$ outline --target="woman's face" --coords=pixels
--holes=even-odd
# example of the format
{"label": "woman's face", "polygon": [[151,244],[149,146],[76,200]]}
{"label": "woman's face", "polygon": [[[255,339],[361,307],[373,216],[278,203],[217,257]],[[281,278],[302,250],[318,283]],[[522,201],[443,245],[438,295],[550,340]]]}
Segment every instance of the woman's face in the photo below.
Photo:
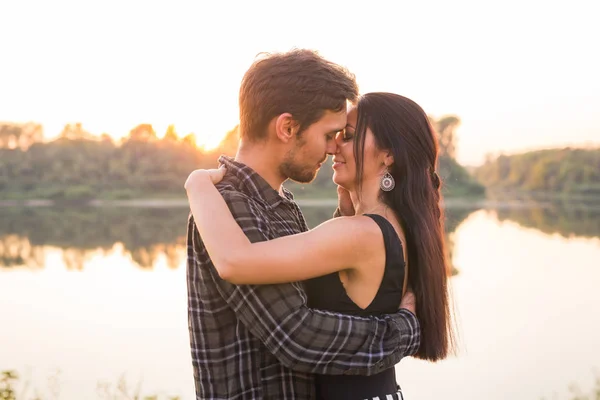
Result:
{"label": "woman's face", "polygon": [[[357,171],[356,162],[353,149],[354,145],[355,131],[358,116],[356,107],[349,109],[346,128],[343,133],[339,133],[336,137],[336,143],[337,147],[333,157],[334,164],[333,167],[334,171],[333,180],[336,184],[350,191],[355,191]],[[387,152],[377,148],[374,136],[371,130],[367,127],[364,145],[363,172],[362,180],[364,188],[366,182],[379,181],[385,172],[386,168],[384,161],[386,157]]]}

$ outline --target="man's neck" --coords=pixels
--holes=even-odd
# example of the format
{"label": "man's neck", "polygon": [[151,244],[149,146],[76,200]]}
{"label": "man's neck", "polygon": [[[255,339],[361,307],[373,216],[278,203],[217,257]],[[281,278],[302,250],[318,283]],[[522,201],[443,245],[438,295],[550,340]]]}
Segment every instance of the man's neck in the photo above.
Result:
{"label": "man's neck", "polygon": [[249,149],[243,149],[241,145],[235,157],[235,161],[242,163],[254,170],[259,175],[275,190],[279,193],[281,193],[281,187],[286,178],[282,177],[277,168],[277,164],[273,162],[273,158],[268,156],[269,152],[263,147],[259,147],[256,145]]}

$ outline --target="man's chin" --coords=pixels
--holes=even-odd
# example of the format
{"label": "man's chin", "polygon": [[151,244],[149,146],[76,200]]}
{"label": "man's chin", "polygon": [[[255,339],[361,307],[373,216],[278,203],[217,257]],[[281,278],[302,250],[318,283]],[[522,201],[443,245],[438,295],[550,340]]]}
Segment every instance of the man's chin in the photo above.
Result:
{"label": "man's chin", "polygon": [[319,170],[317,170],[310,174],[291,176],[288,179],[297,183],[304,184],[310,183],[314,181],[317,175],[318,171]]}

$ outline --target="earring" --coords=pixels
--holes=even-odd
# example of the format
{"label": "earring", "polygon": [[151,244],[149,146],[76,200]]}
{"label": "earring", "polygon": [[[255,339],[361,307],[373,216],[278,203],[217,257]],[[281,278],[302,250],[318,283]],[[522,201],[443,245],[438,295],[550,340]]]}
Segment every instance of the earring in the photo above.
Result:
{"label": "earring", "polygon": [[389,172],[390,171],[386,171],[386,172],[381,179],[380,183],[380,187],[382,191],[388,192],[394,189],[395,185],[395,181],[393,177]]}

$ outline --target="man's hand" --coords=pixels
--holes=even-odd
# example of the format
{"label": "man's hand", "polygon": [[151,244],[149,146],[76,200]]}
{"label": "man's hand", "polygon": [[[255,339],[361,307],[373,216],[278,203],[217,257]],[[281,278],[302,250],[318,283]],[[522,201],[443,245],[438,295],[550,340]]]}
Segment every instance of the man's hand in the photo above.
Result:
{"label": "man's hand", "polygon": [[355,216],[355,211],[350,194],[347,190],[342,187],[338,185],[337,187],[338,201],[338,208],[342,216]]}
{"label": "man's hand", "polygon": [[406,291],[406,292],[401,301],[400,307],[401,309],[403,308],[408,310],[412,312],[416,317],[416,299],[414,294],[410,288]]}

